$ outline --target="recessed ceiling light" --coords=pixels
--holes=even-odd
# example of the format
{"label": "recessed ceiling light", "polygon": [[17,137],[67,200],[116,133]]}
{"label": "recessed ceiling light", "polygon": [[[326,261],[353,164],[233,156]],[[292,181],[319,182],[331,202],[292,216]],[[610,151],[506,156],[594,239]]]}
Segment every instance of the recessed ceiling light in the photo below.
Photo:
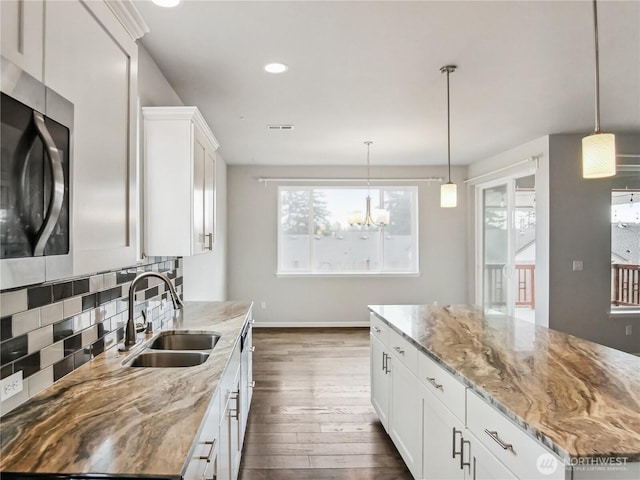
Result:
{"label": "recessed ceiling light", "polygon": [[152,0],[153,3],[159,6],[167,8],[173,7],[177,6],[180,2],[182,0]]}
{"label": "recessed ceiling light", "polygon": [[288,66],[284,64],[280,63],[272,63],[265,65],[265,67],[264,68],[266,72],[276,74],[283,73],[287,71],[288,70]]}

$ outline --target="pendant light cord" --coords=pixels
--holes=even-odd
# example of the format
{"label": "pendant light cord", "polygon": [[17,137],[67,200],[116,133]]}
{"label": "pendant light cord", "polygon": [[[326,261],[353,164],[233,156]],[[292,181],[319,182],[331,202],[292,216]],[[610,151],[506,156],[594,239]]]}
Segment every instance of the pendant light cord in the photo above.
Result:
{"label": "pendant light cord", "polygon": [[448,68],[446,72],[447,76],[447,130],[448,152],[448,182],[451,183],[451,172],[450,149],[450,92],[449,81],[450,71]]}
{"label": "pendant light cord", "polygon": [[595,55],[595,133],[601,133],[600,126],[600,105],[599,82],[599,59],[598,36],[597,4],[596,0],[593,0],[594,26]]}
{"label": "pendant light cord", "polygon": [[370,193],[370,147],[371,141],[366,141],[364,142],[367,146],[367,188],[368,196]]}

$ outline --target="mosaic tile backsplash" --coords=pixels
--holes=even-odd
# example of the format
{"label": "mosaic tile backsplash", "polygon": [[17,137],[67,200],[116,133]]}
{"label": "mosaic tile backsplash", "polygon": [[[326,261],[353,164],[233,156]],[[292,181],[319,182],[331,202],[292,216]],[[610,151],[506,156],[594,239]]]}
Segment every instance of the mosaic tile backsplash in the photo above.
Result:
{"label": "mosaic tile backsplash", "polygon": [[[3,379],[21,370],[23,375],[23,391],[0,403],[0,414],[6,413],[123,339],[128,312],[128,292],[131,281],[140,273],[147,271],[164,272],[171,279],[178,293],[182,298],[182,259],[177,257],[147,257],[143,262],[132,267],[13,290],[0,292],[0,377]],[[151,320],[158,319],[163,299],[167,301],[165,306],[172,308],[170,293],[163,282],[155,278],[141,280],[136,289],[136,305],[134,313],[137,323],[143,309],[151,308]]]}

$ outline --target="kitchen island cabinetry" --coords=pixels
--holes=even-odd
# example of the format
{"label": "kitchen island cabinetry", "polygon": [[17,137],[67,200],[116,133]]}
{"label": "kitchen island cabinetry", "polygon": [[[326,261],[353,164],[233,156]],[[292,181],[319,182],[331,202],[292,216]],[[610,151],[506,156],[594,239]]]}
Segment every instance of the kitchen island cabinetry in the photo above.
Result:
{"label": "kitchen island cabinetry", "polygon": [[371,400],[385,428],[393,440],[401,455],[414,477],[419,478],[422,466],[421,427],[415,420],[421,417],[422,407],[418,390],[418,384],[415,374],[417,370],[417,350],[409,346],[375,318],[372,313],[371,330]]}
{"label": "kitchen island cabinetry", "polygon": [[216,151],[219,145],[197,107],[143,107],[144,125],[145,254],[153,256],[189,256],[212,251],[215,234],[215,169]]}
{"label": "kitchen island cabinetry", "polygon": [[[417,473],[408,465],[415,478],[432,479],[550,479],[555,480],[640,479],[640,418],[637,413],[640,396],[639,358],[556,331],[503,316],[490,316],[471,306],[378,305],[368,307],[372,313],[371,329],[388,330],[389,341],[405,352],[404,363],[410,371],[415,350],[418,357],[418,377],[423,408],[420,417],[422,458],[421,471]],[[402,454],[405,447],[391,434],[392,439]],[[389,422],[392,433],[394,420],[392,412]],[[378,353],[372,348],[372,365]],[[391,404],[399,396],[392,392]]]}

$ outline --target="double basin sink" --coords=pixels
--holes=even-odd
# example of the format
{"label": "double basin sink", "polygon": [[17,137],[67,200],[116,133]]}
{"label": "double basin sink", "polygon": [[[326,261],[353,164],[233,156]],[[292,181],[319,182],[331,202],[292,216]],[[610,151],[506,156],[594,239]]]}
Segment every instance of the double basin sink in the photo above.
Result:
{"label": "double basin sink", "polygon": [[221,336],[211,333],[180,331],[166,331],[161,333],[140,353],[131,359],[125,360],[125,365],[131,367],[154,367],[158,368],[187,367],[199,365],[205,362]]}

